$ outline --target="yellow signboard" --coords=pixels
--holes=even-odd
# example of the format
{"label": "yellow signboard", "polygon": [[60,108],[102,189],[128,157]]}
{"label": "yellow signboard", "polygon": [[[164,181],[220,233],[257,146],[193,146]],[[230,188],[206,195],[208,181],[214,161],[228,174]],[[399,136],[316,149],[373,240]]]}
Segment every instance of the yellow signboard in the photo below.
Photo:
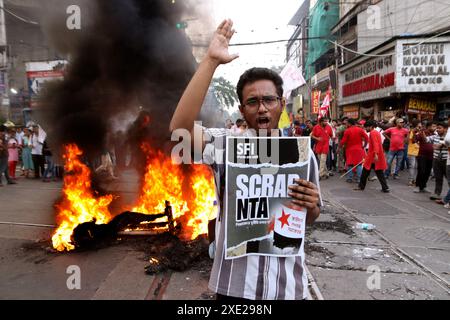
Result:
{"label": "yellow signboard", "polygon": [[312,113],[314,114],[318,114],[319,112],[320,107],[320,103],[321,91],[313,91],[312,94]]}
{"label": "yellow signboard", "polygon": [[410,98],[407,107],[408,113],[417,114],[435,114],[437,106],[436,102],[414,98]]}
{"label": "yellow signboard", "polygon": [[343,110],[344,117],[347,117],[353,119],[359,119],[359,106],[345,106],[344,105]]}

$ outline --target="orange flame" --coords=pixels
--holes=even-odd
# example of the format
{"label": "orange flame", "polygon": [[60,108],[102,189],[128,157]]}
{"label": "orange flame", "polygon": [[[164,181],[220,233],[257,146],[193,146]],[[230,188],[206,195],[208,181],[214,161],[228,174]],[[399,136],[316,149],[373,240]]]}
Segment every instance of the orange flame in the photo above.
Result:
{"label": "orange flame", "polygon": [[65,160],[65,168],[66,174],[64,178],[63,197],[60,203],[56,204],[57,212],[57,221],[59,226],[52,238],[53,247],[58,251],[71,250],[75,248],[71,241],[71,236],[75,228],[80,224],[93,221],[95,219],[97,224],[105,224],[109,222],[112,217],[108,209],[109,204],[114,200],[112,195],[100,197],[95,196],[91,188],[91,173],[89,168],[78,159],[83,153],[75,144],[65,146],[65,153],[63,157]]}
{"label": "orange flame", "polygon": [[195,239],[200,235],[208,233],[208,222],[216,217],[218,208],[215,204],[217,200],[216,195],[213,175],[210,168],[204,165],[192,165],[193,174],[190,180],[194,197],[189,203],[191,207],[191,214],[188,216],[187,227],[191,229],[192,234],[190,235],[190,239]]}
{"label": "orange flame", "polygon": [[[217,211],[214,181],[211,170],[207,166],[195,165],[184,167],[173,164],[170,158],[165,156],[162,152],[154,152],[148,144],[144,144],[141,149],[147,154],[147,166],[141,193],[136,206],[133,207],[132,211],[148,214],[159,214],[165,211],[165,200],[170,201],[173,213],[173,218],[181,221],[182,229],[180,237],[184,240],[190,240],[208,232],[208,222],[216,217]],[[88,167],[81,162],[80,157],[83,153],[75,144],[65,146],[65,168],[66,174],[64,178],[63,199],[56,205],[58,228],[52,238],[53,246],[57,251],[71,250],[75,248],[71,241],[71,237],[74,230],[78,225],[95,220],[97,224],[107,224],[113,217],[108,208],[113,199],[112,195],[100,197],[94,194],[91,187],[91,173]]]}
{"label": "orange flame", "polygon": [[173,210],[173,218],[182,220],[182,231],[181,238],[185,240],[190,240],[208,232],[208,221],[215,218],[217,214],[217,209],[214,203],[216,199],[214,182],[212,172],[207,166],[193,165],[183,171],[183,166],[173,164],[170,158],[165,156],[162,152],[154,152],[148,144],[143,144],[142,149],[147,155],[147,166],[142,189],[142,193],[138,201],[138,205],[131,210],[134,211],[149,214],[156,214],[164,212],[165,206],[165,199],[171,203]]}

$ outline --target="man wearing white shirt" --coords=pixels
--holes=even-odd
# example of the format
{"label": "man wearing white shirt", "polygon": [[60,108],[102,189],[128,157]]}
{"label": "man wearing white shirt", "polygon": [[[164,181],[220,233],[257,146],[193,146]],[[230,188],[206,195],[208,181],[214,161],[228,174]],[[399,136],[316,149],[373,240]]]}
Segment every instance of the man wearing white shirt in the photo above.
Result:
{"label": "man wearing white shirt", "polygon": [[32,154],[32,158],[34,166],[35,174],[35,179],[40,179],[40,175],[44,173],[44,169],[45,161],[43,154],[43,148],[44,142],[42,138],[42,133],[41,135],[40,130],[42,130],[38,125],[34,125],[33,128],[33,133],[31,137],[32,150],[31,152]]}

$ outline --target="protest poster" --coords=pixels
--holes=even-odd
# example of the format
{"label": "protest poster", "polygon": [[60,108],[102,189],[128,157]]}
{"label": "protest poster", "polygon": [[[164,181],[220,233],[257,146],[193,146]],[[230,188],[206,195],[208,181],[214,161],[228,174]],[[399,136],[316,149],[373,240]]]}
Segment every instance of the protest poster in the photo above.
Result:
{"label": "protest poster", "polygon": [[309,137],[280,137],[276,138],[262,137],[245,138],[241,137],[227,137],[227,145],[225,214],[226,232],[225,238],[226,250],[225,259],[231,259],[251,255],[278,256],[284,257],[301,255],[303,253],[306,216],[306,210],[292,203],[288,187],[295,184],[294,179],[309,179],[311,153]]}

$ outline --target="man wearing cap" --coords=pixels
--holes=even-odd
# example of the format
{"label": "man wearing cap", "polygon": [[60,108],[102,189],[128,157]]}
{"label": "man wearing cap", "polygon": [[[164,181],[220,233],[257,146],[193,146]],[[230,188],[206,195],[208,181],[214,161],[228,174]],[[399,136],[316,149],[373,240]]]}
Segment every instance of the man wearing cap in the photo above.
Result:
{"label": "man wearing cap", "polygon": [[385,172],[385,177],[388,179],[391,173],[391,168],[394,157],[396,160],[396,165],[394,173],[394,179],[398,179],[401,163],[404,157],[404,153],[405,145],[407,141],[409,133],[409,130],[404,128],[404,120],[400,118],[396,120],[396,127],[388,128],[383,134],[385,138],[389,139],[390,143],[390,148],[388,154],[387,165],[387,169]]}

